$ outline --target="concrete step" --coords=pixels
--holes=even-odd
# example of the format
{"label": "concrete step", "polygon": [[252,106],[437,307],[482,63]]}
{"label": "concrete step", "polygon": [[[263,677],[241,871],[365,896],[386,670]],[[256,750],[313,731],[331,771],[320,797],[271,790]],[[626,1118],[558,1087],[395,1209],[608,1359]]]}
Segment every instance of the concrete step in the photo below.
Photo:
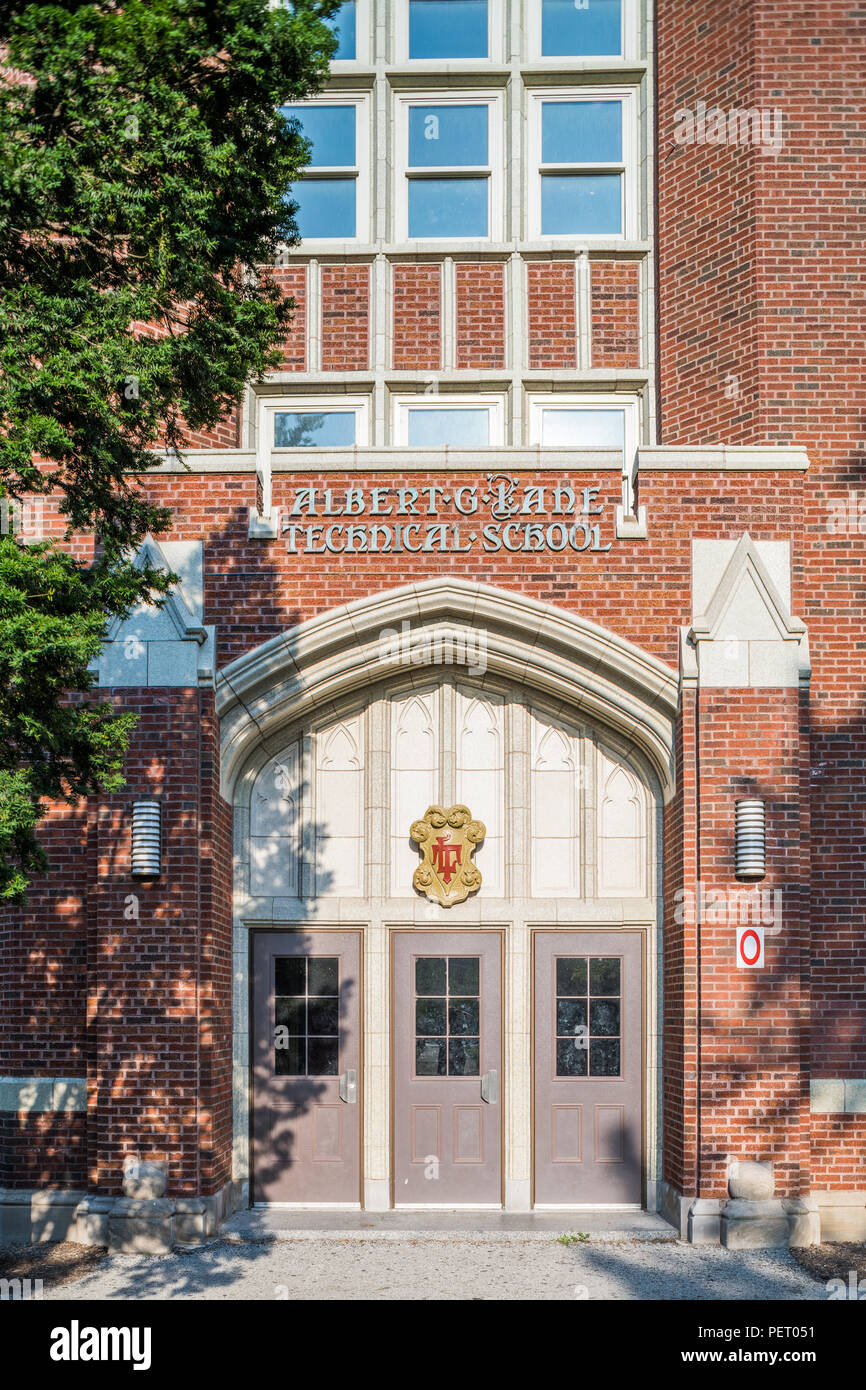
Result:
{"label": "concrete step", "polygon": [[552,1241],[563,1233],[588,1234],[591,1242],[636,1241],[673,1241],[679,1239],[673,1227],[656,1213],[628,1210],[540,1212],[521,1213],[462,1209],[433,1211],[394,1210],[381,1212],[266,1207],[237,1212],[221,1227],[220,1237],[235,1242],[294,1240],[382,1240],[405,1241],[415,1239],[430,1241]]}

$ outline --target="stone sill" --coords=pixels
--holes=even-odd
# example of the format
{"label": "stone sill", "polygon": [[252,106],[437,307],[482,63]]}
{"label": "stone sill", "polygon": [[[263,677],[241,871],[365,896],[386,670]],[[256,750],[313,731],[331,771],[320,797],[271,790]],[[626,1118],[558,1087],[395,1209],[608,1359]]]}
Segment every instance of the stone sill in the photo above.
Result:
{"label": "stone sill", "polygon": [[[342,450],[331,448],[309,448],[273,451],[271,463],[273,473],[354,473],[486,471],[577,472],[622,471],[622,455],[618,449],[570,449],[517,446],[492,446],[474,449],[412,449],[400,446],[358,447]],[[769,446],[765,448],[665,449],[642,446],[638,451],[638,473],[689,472],[727,473],[748,472],[803,472],[809,468],[808,454],[802,448]],[[154,469],[154,473],[256,473],[256,453],[249,449],[189,449],[184,451],[187,468],[175,458],[166,458]]]}

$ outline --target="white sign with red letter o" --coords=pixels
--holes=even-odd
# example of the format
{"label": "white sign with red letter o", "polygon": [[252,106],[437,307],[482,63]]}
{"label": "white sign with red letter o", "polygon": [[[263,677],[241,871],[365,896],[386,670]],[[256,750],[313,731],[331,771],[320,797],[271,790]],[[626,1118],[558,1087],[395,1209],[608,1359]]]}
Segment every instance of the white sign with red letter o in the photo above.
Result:
{"label": "white sign with red letter o", "polygon": [[764,926],[739,926],[737,930],[737,967],[744,969],[756,969],[764,967]]}

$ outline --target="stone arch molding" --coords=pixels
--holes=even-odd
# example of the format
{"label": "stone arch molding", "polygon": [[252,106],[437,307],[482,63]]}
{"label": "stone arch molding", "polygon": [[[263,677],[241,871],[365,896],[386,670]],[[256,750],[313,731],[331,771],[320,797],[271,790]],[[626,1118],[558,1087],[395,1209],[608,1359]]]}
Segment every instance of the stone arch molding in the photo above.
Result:
{"label": "stone arch molding", "polygon": [[482,681],[487,672],[585,713],[639,745],[656,772],[666,801],[673,792],[673,741],[678,699],[678,673],[630,642],[574,614],[516,593],[452,577],[441,577],[374,594],[316,616],[258,646],[226,666],[216,679],[216,707],[221,723],[223,797],[232,803],[236,785],[254,752],[279,753],[286,725],[336,706],[353,691],[412,670],[420,673],[446,660],[465,667]]}

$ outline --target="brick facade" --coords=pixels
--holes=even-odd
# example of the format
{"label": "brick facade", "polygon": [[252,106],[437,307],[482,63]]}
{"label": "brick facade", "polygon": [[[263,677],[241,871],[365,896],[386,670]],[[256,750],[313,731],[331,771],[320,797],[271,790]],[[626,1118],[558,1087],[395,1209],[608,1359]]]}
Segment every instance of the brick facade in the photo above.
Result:
{"label": "brick facade", "polygon": [[[514,274],[525,275],[525,324],[514,324],[511,270],[503,256],[436,258],[294,262],[276,272],[296,305],[283,370],[310,373],[310,341],[318,341],[323,391],[347,373],[371,373],[369,391],[392,389],[389,373],[464,373],[453,389],[481,392],[484,374],[511,371],[522,335],[526,373],[565,373],[555,389],[616,393],[619,373],[655,372],[656,430],[644,443],[682,451],[679,464],[641,469],[638,498],[647,515],[647,536],[616,537],[614,515],[623,493],[618,471],[568,471],[575,488],[599,487],[606,552],[505,551],[291,554],[281,537],[264,543],[248,530],[257,502],[254,460],[207,472],[164,471],[147,481],[148,495],[175,510],[171,540],[202,542],[205,623],[217,629],[217,670],[306,620],[379,592],[447,573],[556,606],[627,640],[675,672],[693,612],[693,541],[789,544],[792,613],[806,623],[812,669],[810,686],[704,687],[683,677],[673,754],[674,793],[663,810],[661,1180],[682,1196],[724,1200],[732,1155],[773,1163],[777,1196],[865,1190],[864,1114],[810,1110],[812,1081],[866,1078],[866,893],[862,861],[866,832],[866,652],[862,638],[866,473],[857,389],[864,328],[857,145],[862,94],[852,78],[866,42],[866,18],[843,0],[818,0],[802,12],[778,0],[661,0],[657,7],[657,201],[653,267],[636,252],[531,250]],[[123,793],[51,813],[43,831],[52,866],[25,909],[0,913],[4,1071],[17,1076],[87,1076],[87,1112],[0,1114],[0,1183],[14,1189],[49,1183],[119,1193],[124,1155],[167,1157],[173,1194],[215,1194],[230,1180],[232,1140],[232,811],[219,794],[220,731],[211,688],[124,688],[111,697],[140,714]],[[702,894],[738,892],[732,856],[734,802],[744,795],[766,800],[768,873],[760,888],[783,904],[762,972],[735,968],[731,922],[682,908]],[[723,108],[781,109],[782,145],[677,143],[677,113],[702,103]],[[442,486],[443,470],[390,466],[388,474],[334,457],[318,473],[279,471],[273,477],[273,507],[288,509],[297,488]],[[129,804],[158,793],[170,831],[165,876],[152,886],[129,876]],[[688,465],[701,449],[794,445],[807,451],[810,468]],[[191,448],[240,449],[249,420],[232,417],[211,434],[190,437]],[[523,480],[550,489],[564,476],[539,459]],[[482,467],[448,472],[447,484],[487,486]],[[388,369],[373,381],[373,334],[386,336]],[[644,323],[655,315],[656,362],[648,362]],[[387,281],[385,321],[377,322],[376,275]],[[643,300],[654,269],[656,303]],[[124,915],[134,894],[139,917]]]}

